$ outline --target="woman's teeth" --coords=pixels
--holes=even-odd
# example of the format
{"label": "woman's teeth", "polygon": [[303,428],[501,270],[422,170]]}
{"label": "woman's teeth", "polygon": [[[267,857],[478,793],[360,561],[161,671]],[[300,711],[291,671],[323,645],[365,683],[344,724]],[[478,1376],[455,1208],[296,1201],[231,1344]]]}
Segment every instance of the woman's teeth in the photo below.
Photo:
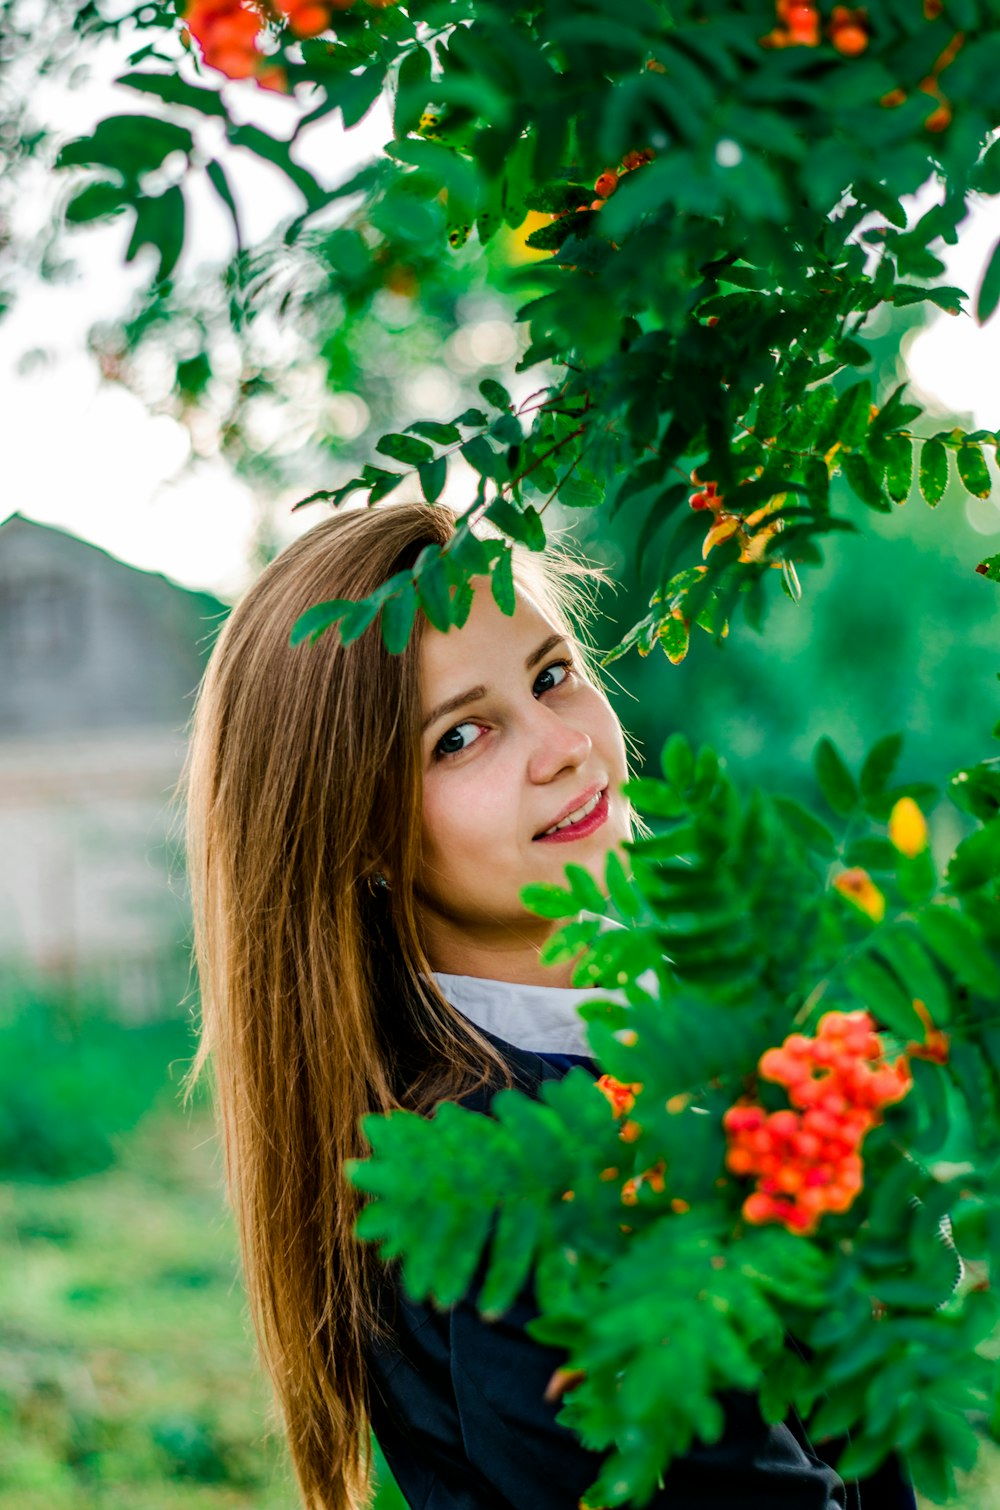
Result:
{"label": "woman's teeth", "polygon": [[569,815],[564,819],[544,832],[543,837],[549,835],[580,821],[591,813],[597,806],[604,794],[602,789],[596,793],[589,801]]}

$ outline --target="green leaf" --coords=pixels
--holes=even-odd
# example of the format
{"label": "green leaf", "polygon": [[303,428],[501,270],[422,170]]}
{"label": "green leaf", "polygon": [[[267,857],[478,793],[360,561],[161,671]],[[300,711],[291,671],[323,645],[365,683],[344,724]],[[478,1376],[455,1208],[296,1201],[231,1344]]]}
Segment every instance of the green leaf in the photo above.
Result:
{"label": "green leaf", "polygon": [[995,311],[1000,301],[1000,239],[994,246],[984,272],[977,299],[977,319],[980,324],[985,323]]}
{"label": "green leaf", "polygon": [[966,443],[960,446],[956,454],[956,459],[958,474],[966,490],[974,496],[985,500],[991,493],[991,480],[987,464],[982,449],[979,445]]}
{"label": "green leaf", "polygon": [[158,255],[157,280],[167,279],[175,267],[183,247],[185,224],[185,203],[181,189],[174,185],[155,197],[141,197],[134,202],[136,221],[125,255],[125,262],[132,262],[144,246],[152,246]]}
{"label": "green leaf", "polygon": [[922,494],[929,506],[936,507],[945,493],[948,482],[948,451],[940,440],[930,439],[923,442],[921,449],[919,483]]}
{"label": "green leaf", "polygon": [[832,741],[824,735],[818,742],[814,752],[814,767],[819,785],[830,808],[840,816],[849,816],[858,805],[859,793],[854,779]]}
{"label": "green leaf", "polygon": [[833,835],[825,825],[802,805],[793,799],[777,795],[773,800],[779,814],[789,830],[804,844],[805,848],[827,859],[832,859],[836,853],[836,846]]}
{"label": "green leaf", "polygon": [[802,474],[808,500],[813,511],[818,514],[827,514],[829,510],[829,502],[830,482],[829,469],[824,459],[820,457],[808,457],[803,464]]}
{"label": "green leaf", "polygon": [[595,481],[587,480],[576,474],[572,474],[558,484],[557,496],[562,506],[576,508],[592,508],[600,506],[604,500],[604,489]]}
{"label": "green leaf", "polygon": [[373,620],[380,606],[380,599],[376,594],[368,598],[356,601],[341,599],[330,600],[312,606],[297,619],[291,631],[290,643],[293,647],[307,640],[312,643],[335,624],[339,624],[339,635],[341,643],[346,645],[359,637]]}
{"label": "green leaf", "polygon": [[493,569],[491,583],[493,597],[501,611],[507,616],[511,616],[515,613],[516,597],[513,576],[513,555],[511,549],[506,547]]}
{"label": "green leaf", "polygon": [[126,182],[134,183],[144,174],[160,167],[168,155],[176,151],[189,155],[193,150],[193,140],[190,130],[175,123],[150,116],[134,115],[118,115],[101,120],[90,136],[78,138],[64,145],[56,159],[56,167],[77,166],[106,166],[117,170]]}
{"label": "green leaf", "polygon": [[924,1036],[923,1026],[910,998],[891,972],[869,954],[863,954],[850,963],[844,973],[845,982],[862,1004],[891,1032],[903,1039],[922,1041]]}
{"label": "green leaf", "polygon": [[759,441],[775,438],[780,428],[785,400],[785,386],[779,377],[772,380],[761,387],[757,394],[754,424],[754,433]]}
{"label": "green leaf", "polygon": [[641,901],[628,876],[617,852],[611,849],[606,858],[606,886],[612,902],[620,914],[626,919],[633,920],[641,914]]}
{"label": "green leaf", "polygon": [[604,910],[605,898],[598,884],[589,871],[582,866],[571,862],[565,866],[566,877],[577,909],[600,913]]}
{"label": "green leaf", "polygon": [[685,810],[685,801],[672,786],[660,781],[648,778],[636,778],[629,781],[624,788],[624,793],[639,811],[652,817],[663,818],[674,818],[680,816]]}
{"label": "green leaf", "polygon": [[428,503],[435,503],[440,496],[446,483],[448,465],[446,456],[441,456],[433,460],[423,463],[419,466],[418,471],[423,496]]}
{"label": "green leaf", "polygon": [[424,46],[418,46],[405,54],[399,66],[397,87],[393,113],[394,134],[398,138],[404,137],[410,132],[416,130],[431,91],[431,55]]}
{"label": "green leaf", "polygon": [[513,407],[511,398],[505,387],[494,379],[487,377],[479,383],[479,392],[492,407],[502,411],[510,411]]}
{"label": "green leaf", "polygon": [[521,901],[531,911],[545,918],[559,919],[573,915],[577,910],[571,891],[549,884],[534,884],[523,888],[520,893]]}
{"label": "green leaf", "polygon": [[866,756],[861,769],[859,781],[861,794],[864,799],[880,794],[886,789],[901,755],[904,741],[902,733],[894,733],[883,737],[874,744]]}
{"label": "green leaf", "polygon": [[841,453],[838,459],[845,477],[858,498],[868,506],[882,512],[890,512],[892,506],[872,468],[867,458],[860,451]]}
{"label": "green leaf", "polygon": [[983,995],[993,998],[1000,992],[1000,971],[983,942],[975,923],[956,909],[945,904],[936,904],[919,909],[914,915],[915,923],[928,946],[957,979]]}
{"label": "green leaf", "polygon": [[503,461],[484,436],[477,436],[469,439],[461,447],[461,453],[472,468],[482,476],[495,479],[504,469]]}
{"label": "green leaf", "polygon": [[408,465],[417,466],[432,460],[434,453],[430,444],[413,436],[396,433],[390,433],[381,437],[377,442],[375,449],[382,454]]}
{"label": "green leaf", "polygon": [[891,300],[897,307],[904,307],[925,301],[932,302],[949,314],[956,315],[961,313],[961,304],[968,296],[964,291],[953,286],[920,287],[915,285],[897,283],[894,288]]}
{"label": "green leaf", "polygon": [[487,426],[488,421],[487,417],[482,411],[472,408],[468,408],[456,419],[455,424],[470,428]]}
{"label": "green leaf", "polygon": [[836,437],[844,447],[849,449],[859,446],[865,438],[870,420],[872,397],[871,383],[867,380],[861,380],[848,387],[841,395],[838,401],[833,423]]}
{"label": "green leaf", "polygon": [[900,857],[899,853],[887,838],[868,834],[858,839],[848,846],[844,854],[844,863],[849,867],[860,867],[871,872],[894,872],[897,868]]}
{"label": "green leaf", "polygon": [[896,434],[886,436],[882,443],[886,461],[885,480],[885,487],[891,499],[898,504],[904,503],[908,497],[912,485],[913,473],[913,443],[907,436]]}
{"label": "green leaf", "polygon": [[205,164],[207,177],[230,214],[238,249],[242,247],[242,232],[237,204],[224,168],[217,160],[211,159]]}
{"label": "green leaf", "polygon": [[121,183],[114,183],[107,180],[97,180],[84,185],[73,194],[66,204],[64,213],[66,221],[71,224],[84,224],[99,219],[111,218],[121,213],[131,202],[127,191]]}
{"label": "green leaf", "polygon": [[456,425],[432,421],[420,420],[406,427],[407,432],[420,436],[438,445],[453,445],[459,443],[461,439],[461,435]]}
{"label": "green leaf", "polygon": [[985,823],[1000,815],[1000,759],[993,758],[980,762],[976,766],[955,772],[949,779],[949,795],[955,804],[981,822]]}
{"label": "green leaf", "polygon": [[479,1308],[487,1319],[499,1317],[514,1303],[527,1281],[542,1231],[542,1208],[535,1202],[516,1198],[501,1204],[495,1229],[486,1279],[477,1299]]}
{"label": "green leaf", "polygon": [[383,641],[390,653],[399,654],[406,648],[412,630],[418,606],[418,595],[414,584],[411,579],[396,593],[386,599],[381,610],[381,626]]}
{"label": "green leaf", "polygon": [[520,510],[507,499],[501,496],[493,500],[487,510],[486,517],[507,535],[534,551],[545,549],[546,537],[543,523],[537,511],[530,504]]}
{"label": "green leaf", "polygon": [[436,554],[417,567],[416,584],[420,607],[431,625],[440,632],[447,632],[454,620],[452,600],[446,568],[441,556]]}
{"label": "green leaf", "polygon": [[666,780],[681,792],[686,791],[694,777],[695,763],[694,753],[688,739],[681,732],[676,732],[667,739],[661,754],[661,766]]}
{"label": "green leaf", "polygon": [[974,889],[996,880],[1000,874],[1000,819],[993,819],[980,830],[970,835],[960,843],[953,856],[947,870],[947,881],[951,890],[959,893]]}
{"label": "green leaf", "polygon": [[187,82],[174,73],[162,74],[150,74],[139,72],[131,72],[123,75],[115,82],[120,85],[144,93],[153,95],[165,103],[195,110],[204,115],[211,115],[228,119],[228,111],[219,91],[199,87]]}

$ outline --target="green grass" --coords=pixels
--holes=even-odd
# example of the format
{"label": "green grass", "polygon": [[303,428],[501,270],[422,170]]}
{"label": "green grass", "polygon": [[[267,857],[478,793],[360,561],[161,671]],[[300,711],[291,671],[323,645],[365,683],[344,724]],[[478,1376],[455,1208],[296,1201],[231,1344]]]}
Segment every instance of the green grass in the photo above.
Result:
{"label": "green grass", "polygon": [[[299,1503],[245,1315],[234,1232],[224,1206],[215,1140],[209,1116],[203,1109],[184,1116],[169,1091],[132,1132],[117,1139],[118,1162],[104,1171],[64,1183],[19,1180],[0,1192],[0,1506],[15,1510],[295,1510]],[[378,1510],[394,1510],[403,1503],[393,1487],[380,1494]]]}

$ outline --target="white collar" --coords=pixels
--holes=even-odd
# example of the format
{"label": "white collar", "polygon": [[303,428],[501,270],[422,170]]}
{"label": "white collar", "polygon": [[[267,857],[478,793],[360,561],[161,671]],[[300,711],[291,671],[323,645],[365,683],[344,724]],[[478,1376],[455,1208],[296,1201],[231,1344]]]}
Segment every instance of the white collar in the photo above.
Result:
{"label": "white collar", "polygon": [[434,979],[445,998],[460,1012],[477,1026],[513,1046],[532,1051],[591,1056],[592,1052],[586,1040],[586,1024],[578,1014],[578,1007],[585,1002],[597,999],[619,999],[620,993],[599,988],[572,988],[511,983],[491,979],[435,972]]}

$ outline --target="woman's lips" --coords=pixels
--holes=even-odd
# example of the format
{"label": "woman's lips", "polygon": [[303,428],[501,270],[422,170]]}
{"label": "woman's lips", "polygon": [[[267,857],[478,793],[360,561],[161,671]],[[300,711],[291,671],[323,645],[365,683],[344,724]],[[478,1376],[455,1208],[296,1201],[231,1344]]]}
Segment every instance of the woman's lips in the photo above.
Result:
{"label": "woman's lips", "polygon": [[608,789],[605,788],[593,810],[578,822],[571,824],[552,833],[538,836],[533,842],[569,842],[586,837],[601,827],[607,821],[609,810]]}

